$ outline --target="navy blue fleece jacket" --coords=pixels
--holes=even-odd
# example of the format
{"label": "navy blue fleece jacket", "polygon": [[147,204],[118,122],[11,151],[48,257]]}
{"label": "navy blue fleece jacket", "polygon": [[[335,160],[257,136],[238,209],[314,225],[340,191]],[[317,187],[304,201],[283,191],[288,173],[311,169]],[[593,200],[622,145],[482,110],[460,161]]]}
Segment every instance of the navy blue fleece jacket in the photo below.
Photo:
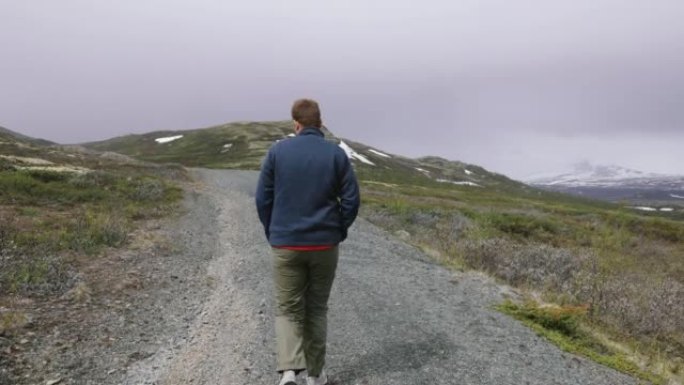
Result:
{"label": "navy blue fleece jacket", "polygon": [[358,183],[350,161],[343,149],[335,144],[324,139],[323,133],[318,128],[306,127],[295,137],[282,140],[270,148],[263,162],[256,192],[256,204],[259,218],[264,227],[266,236],[272,246],[303,246],[336,245],[346,239],[348,229],[356,218],[360,204],[360,197]]}

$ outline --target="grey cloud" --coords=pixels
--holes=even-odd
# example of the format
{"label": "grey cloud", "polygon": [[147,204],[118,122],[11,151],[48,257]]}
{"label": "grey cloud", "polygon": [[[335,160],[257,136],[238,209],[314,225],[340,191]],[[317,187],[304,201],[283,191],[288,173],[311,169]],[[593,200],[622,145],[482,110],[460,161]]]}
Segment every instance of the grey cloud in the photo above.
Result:
{"label": "grey cloud", "polygon": [[[27,134],[65,142],[94,140],[132,132],[201,127],[233,120],[286,119],[292,99],[305,95],[320,99],[327,124],[340,135],[409,155],[435,154],[480,164],[518,177],[550,164],[559,165],[583,159],[628,164],[652,171],[684,172],[684,156],[674,144],[684,140],[684,25],[679,21],[684,5],[680,0],[581,0],[573,1],[443,0],[315,1],[311,0],[242,2],[159,0],[141,1],[38,0],[29,2],[5,2],[0,6],[3,22],[0,26],[0,124]],[[646,144],[636,165],[631,154],[638,143]]]}

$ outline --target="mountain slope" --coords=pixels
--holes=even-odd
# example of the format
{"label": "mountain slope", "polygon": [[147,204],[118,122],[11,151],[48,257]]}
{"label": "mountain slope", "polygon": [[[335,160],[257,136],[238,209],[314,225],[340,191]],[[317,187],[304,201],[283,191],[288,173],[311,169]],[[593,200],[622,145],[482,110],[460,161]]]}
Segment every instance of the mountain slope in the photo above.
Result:
{"label": "mountain slope", "polygon": [[55,143],[47,140],[34,138],[12,131],[6,128],[0,126],[0,142],[18,142],[28,144],[38,145],[45,146],[54,145]]}
{"label": "mountain slope", "polygon": [[[0,169],[15,169],[57,171],[68,171],[81,172],[91,169],[118,167],[123,164],[134,164],[141,165],[142,162],[117,154],[100,152],[78,146],[62,145],[42,139],[34,138],[0,127]],[[155,164],[148,164],[147,167],[160,168]]]}
{"label": "mountain slope", "polygon": [[17,167],[24,168],[50,168],[68,165],[68,167],[79,167],[91,162],[87,159],[86,155],[74,150],[68,150],[59,146],[52,142],[46,140],[34,138],[0,127],[0,169]]}
{"label": "mountain slope", "polygon": [[286,121],[261,123],[251,122],[242,122],[232,123],[201,129],[178,131],[159,131],[138,135],[129,135],[98,142],[84,144],[85,147],[102,151],[111,151],[134,157],[138,159],[155,162],[170,162],[192,167],[252,169],[258,168],[264,155],[272,143],[278,140],[286,138],[292,131],[292,123]]}
{"label": "mountain slope", "polygon": [[[267,150],[275,142],[294,135],[291,121],[280,122],[244,122],[230,123],[207,128],[181,131],[160,131],[139,135],[130,135],[97,142],[83,144],[88,148],[103,151],[113,151],[147,161],[180,163],[186,166],[195,167],[238,169],[258,169]],[[387,183],[438,184],[455,186],[478,187],[494,187],[504,189],[530,189],[523,184],[512,180],[502,175],[489,172],[481,167],[435,157],[427,157],[414,159],[387,153],[379,149],[339,137],[324,128],[327,139],[340,145],[347,153],[355,165],[360,178]]]}

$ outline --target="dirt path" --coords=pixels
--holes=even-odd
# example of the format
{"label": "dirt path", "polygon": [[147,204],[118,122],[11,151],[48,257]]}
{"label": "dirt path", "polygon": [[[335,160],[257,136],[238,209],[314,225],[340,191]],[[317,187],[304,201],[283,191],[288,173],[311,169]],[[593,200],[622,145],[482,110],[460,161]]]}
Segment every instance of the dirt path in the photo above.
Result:
{"label": "dirt path", "polygon": [[[491,310],[491,305],[501,300],[503,289],[477,273],[453,273],[433,263],[418,251],[360,218],[353,227],[347,242],[342,245],[338,275],[331,298],[328,368],[335,384],[495,384],[635,384],[634,380],[612,370],[562,352],[510,318]],[[195,170],[195,175],[207,185],[206,191],[215,208],[216,244],[206,241],[203,247],[213,247],[216,256],[209,264],[207,275],[212,289],[196,300],[198,315],[187,325],[188,335],[180,341],[173,338],[153,355],[130,366],[122,381],[126,384],[275,384],[272,323],[273,311],[270,254],[254,209],[253,196],[257,174],[249,172]]]}

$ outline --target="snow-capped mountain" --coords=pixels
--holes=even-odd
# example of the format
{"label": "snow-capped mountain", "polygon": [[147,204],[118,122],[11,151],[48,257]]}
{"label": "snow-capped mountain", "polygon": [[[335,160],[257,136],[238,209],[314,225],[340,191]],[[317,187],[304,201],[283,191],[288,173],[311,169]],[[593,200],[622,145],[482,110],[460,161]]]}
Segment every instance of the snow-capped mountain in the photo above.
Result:
{"label": "snow-capped mountain", "polygon": [[537,175],[526,179],[529,184],[547,189],[587,196],[595,198],[613,200],[680,200],[680,196],[684,195],[684,176],[678,175],[670,175],[644,172],[613,165],[593,165],[587,162],[575,164],[572,171],[553,174]]}
{"label": "snow-capped mountain", "polygon": [[652,186],[670,186],[674,188],[684,188],[684,176],[680,176],[651,173],[630,169],[615,165],[593,165],[586,162],[573,165],[573,170],[569,172],[565,172],[554,174],[538,175],[527,179],[527,182],[534,185],[553,186],[618,186],[625,187],[630,185],[635,187]]}

